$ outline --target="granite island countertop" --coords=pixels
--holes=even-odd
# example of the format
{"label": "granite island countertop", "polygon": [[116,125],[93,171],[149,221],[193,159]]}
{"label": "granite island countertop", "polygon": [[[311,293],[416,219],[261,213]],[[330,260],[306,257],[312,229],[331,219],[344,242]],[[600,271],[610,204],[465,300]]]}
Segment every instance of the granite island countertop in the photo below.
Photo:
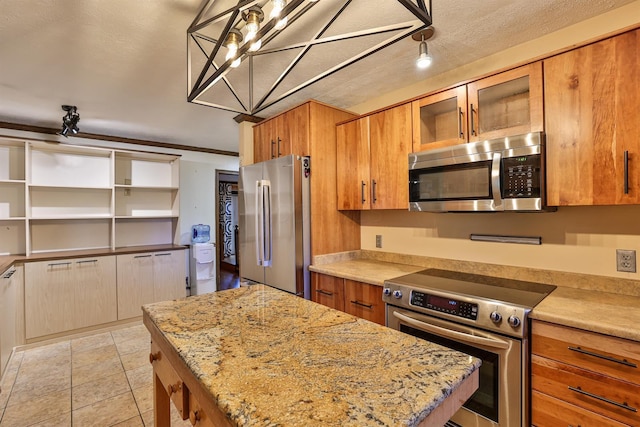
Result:
{"label": "granite island countertop", "polygon": [[165,339],[233,425],[250,426],[416,426],[457,389],[477,378],[480,360],[464,354],[329,308],[263,285],[252,285],[232,290],[143,306],[145,324]]}

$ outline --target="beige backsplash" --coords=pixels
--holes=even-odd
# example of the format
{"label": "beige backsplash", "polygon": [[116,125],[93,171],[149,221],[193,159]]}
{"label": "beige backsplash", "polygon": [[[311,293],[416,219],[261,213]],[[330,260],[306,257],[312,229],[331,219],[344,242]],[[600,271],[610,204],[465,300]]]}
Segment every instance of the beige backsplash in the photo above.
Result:
{"label": "beige backsplash", "polygon": [[592,290],[634,296],[640,296],[640,281],[585,274],[521,267],[457,260],[367,250],[362,250],[315,256],[313,260],[313,265],[320,265],[356,259],[363,259],[418,266],[426,268],[434,268],[506,278],[536,282],[577,289]]}

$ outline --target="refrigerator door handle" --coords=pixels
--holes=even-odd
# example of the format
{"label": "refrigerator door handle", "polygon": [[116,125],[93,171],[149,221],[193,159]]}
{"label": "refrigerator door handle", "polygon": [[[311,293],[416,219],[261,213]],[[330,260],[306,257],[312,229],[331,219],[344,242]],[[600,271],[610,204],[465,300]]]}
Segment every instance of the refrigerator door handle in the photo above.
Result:
{"label": "refrigerator door handle", "polygon": [[272,238],[271,203],[271,185],[269,180],[263,180],[263,219],[262,223],[264,228],[263,235],[264,235],[263,254],[263,266],[268,267],[272,265]]}
{"label": "refrigerator door handle", "polygon": [[262,180],[258,180],[256,183],[256,190],[255,195],[256,201],[255,229],[256,261],[257,265],[262,266],[264,257],[264,230],[263,223],[264,225],[263,193]]}

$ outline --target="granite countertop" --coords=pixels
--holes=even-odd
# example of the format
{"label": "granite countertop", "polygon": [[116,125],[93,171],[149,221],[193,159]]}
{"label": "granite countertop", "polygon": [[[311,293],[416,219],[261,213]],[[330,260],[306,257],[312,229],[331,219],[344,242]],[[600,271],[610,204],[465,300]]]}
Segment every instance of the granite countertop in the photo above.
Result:
{"label": "granite countertop", "polygon": [[367,259],[350,259],[327,264],[311,265],[309,268],[310,271],[347,279],[354,280],[369,284],[382,286],[386,280],[423,270],[424,267],[379,261]]}
{"label": "granite countertop", "polygon": [[[315,258],[315,265],[310,266],[311,271],[373,284],[382,284],[384,280],[428,268],[437,268],[447,270],[468,272],[505,278],[516,277],[521,280],[557,285],[556,289],[532,310],[530,317],[536,319],[640,342],[640,299],[635,282],[612,278],[496,265],[472,263],[451,260],[364,251],[332,254]],[[632,294],[622,293],[629,290]]]}
{"label": "granite countertop", "polygon": [[588,290],[558,287],[532,310],[530,318],[591,331],[636,341],[640,341],[640,297]]}
{"label": "granite countertop", "polygon": [[232,424],[244,426],[350,426],[416,426],[479,367],[480,361],[467,355],[352,316],[263,285],[253,285],[232,290],[142,306],[145,315],[175,349],[188,368],[206,389],[221,411],[228,416]]}

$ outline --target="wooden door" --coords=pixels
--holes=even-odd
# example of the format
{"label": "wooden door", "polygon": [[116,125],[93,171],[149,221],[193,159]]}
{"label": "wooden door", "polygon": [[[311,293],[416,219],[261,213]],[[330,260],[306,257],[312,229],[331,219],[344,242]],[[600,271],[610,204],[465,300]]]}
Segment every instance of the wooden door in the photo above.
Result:
{"label": "wooden door", "polygon": [[253,129],[254,143],[254,163],[256,163],[269,160],[275,157],[275,144],[276,136],[275,123],[274,119],[270,119],[254,126]]}
{"label": "wooden door", "polygon": [[25,263],[25,330],[27,339],[53,334],[73,329],[74,295],[74,283],[73,260],[57,260],[51,261]]}
{"label": "wooden door", "polygon": [[116,269],[116,261],[115,256],[98,257],[74,260],[74,293],[73,325],[74,329],[111,322],[117,320]]}
{"label": "wooden door", "polygon": [[336,126],[337,148],[336,165],[337,187],[337,205],[339,210],[369,210],[371,205],[370,190],[370,175],[369,116],[342,124]]}
{"label": "wooden door", "polygon": [[356,316],[372,321],[381,325],[385,325],[385,304],[382,300],[382,288],[383,287],[345,279],[345,311]]}
{"label": "wooden door", "polygon": [[470,83],[467,87],[468,95],[469,141],[478,141],[488,139],[505,137],[544,130],[542,62],[536,62]]}
{"label": "wooden door", "polygon": [[408,103],[403,105],[371,115],[369,124],[371,157],[370,162],[371,194],[371,209],[408,209],[408,155],[411,151],[412,140],[411,104]]}
{"label": "wooden door", "polygon": [[[640,79],[640,30],[636,30],[556,56],[544,61],[545,73],[545,99],[547,166],[547,195],[549,204],[559,206],[584,205],[615,205],[640,203],[640,121],[637,116],[640,109],[640,91],[637,86]],[[625,151],[628,159],[625,163]]]}
{"label": "wooden door", "polygon": [[344,311],[344,279],[327,275],[315,273],[311,273],[311,297],[312,301],[319,303],[337,310]]}
{"label": "wooden door", "polygon": [[153,257],[153,253],[141,253],[137,254],[117,255],[117,284],[118,318],[119,320],[142,316],[141,305],[154,302],[154,278]]}
{"label": "wooden door", "polygon": [[466,143],[467,139],[467,91],[466,86],[460,86],[412,102],[413,144],[413,152],[421,151]]}
{"label": "wooden door", "polygon": [[186,284],[185,279],[186,275],[185,264],[185,254],[183,250],[175,251],[159,252],[154,254],[154,301],[161,301],[172,300],[186,297]]}
{"label": "wooden door", "polygon": [[309,103],[305,103],[278,116],[275,120],[277,130],[276,145],[275,147],[276,157],[280,157],[292,154],[303,156],[309,156],[309,133],[310,111]]}

